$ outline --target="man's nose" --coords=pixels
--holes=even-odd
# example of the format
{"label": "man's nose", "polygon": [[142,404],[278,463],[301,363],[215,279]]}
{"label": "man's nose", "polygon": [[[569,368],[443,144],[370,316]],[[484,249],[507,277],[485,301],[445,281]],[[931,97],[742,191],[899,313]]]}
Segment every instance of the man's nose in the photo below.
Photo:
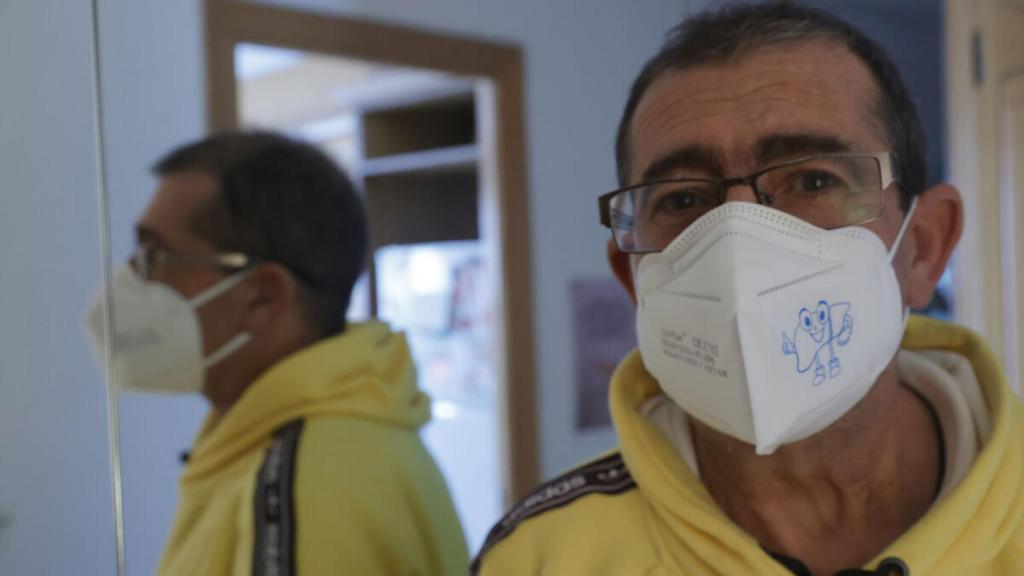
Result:
{"label": "man's nose", "polygon": [[734,201],[757,203],[758,199],[753,188],[750,184],[740,183],[735,183],[727,188],[722,203]]}

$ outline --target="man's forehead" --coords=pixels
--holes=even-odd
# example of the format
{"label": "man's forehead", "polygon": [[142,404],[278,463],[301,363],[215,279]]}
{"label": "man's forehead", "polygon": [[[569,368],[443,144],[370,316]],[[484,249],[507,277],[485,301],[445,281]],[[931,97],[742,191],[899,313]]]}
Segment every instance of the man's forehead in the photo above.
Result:
{"label": "man's forehead", "polygon": [[213,176],[203,172],[189,171],[161,176],[156,191],[137,224],[138,229],[155,235],[168,244],[173,244],[172,248],[186,248],[197,243],[204,243],[192,227],[194,215],[215,197],[217,182]]}
{"label": "man's forehead", "polygon": [[886,148],[885,133],[874,114],[877,91],[876,84],[867,67],[853,53],[835,42],[814,41],[761,48],[732,60],[667,72],[653,82],[637,106],[630,129],[631,180],[635,182],[651,163],[681,148],[699,146],[720,156],[726,170],[732,172],[756,169],[754,156],[762,139],[787,134],[809,134],[829,137],[872,152]]}

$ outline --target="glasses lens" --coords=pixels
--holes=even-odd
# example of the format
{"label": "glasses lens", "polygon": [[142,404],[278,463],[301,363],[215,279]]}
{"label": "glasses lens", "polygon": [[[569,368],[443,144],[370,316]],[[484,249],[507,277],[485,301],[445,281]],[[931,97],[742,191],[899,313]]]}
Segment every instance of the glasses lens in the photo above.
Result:
{"label": "glasses lens", "polygon": [[136,246],[134,251],[129,259],[131,265],[143,280],[149,281],[153,272],[160,263],[166,261],[168,254],[165,250],[148,243],[143,243]]}
{"label": "glasses lens", "polygon": [[618,247],[625,252],[648,252],[662,250],[687,227],[718,204],[718,192],[715,184],[701,181],[677,181],[651,184],[625,190],[612,198],[609,204],[612,230]]}
{"label": "glasses lens", "polygon": [[756,185],[761,192],[773,198],[772,207],[802,219],[814,225],[828,229],[857,224],[876,218],[882,212],[883,192],[880,163],[876,158],[868,156],[839,156],[816,158],[776,168],[759,176]]}
{"label": "glasses lens", "polygon": [[135,270],[139,277],[145,280],[148,279],[148,272],[147,249],[145,245],[140,244],[135,246],[134,250],[130,255],[128,261],[130,266]]}

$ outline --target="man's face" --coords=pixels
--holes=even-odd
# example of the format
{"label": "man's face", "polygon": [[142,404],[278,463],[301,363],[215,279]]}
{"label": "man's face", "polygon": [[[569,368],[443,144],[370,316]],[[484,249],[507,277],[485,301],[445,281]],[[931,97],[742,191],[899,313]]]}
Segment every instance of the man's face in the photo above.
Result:
{"label": "man's face", "polygon": [[[724,178],[745,175],[786,161],[815,154],[845,151],[871,153],[891,150],[884,129],[874,112],[878,88],[867,67],[848,50],[831,42],[815,41],[761,49],[734,61],[663,73],[649,88],[637,106],[630,129],[630,184],[661,178],[685,177]],[[878,234],[890,246],[903,219],[896,186],[887,190],[882,216],[864,226]],[[726,201],[757,201],[751,188],[738,185],[727,192]],[[898,258],[893,262],[900,280],[903,262]],[[640,256],[632,256],[631,263],[634,276]]]}
{"label": "man's face", "polygon": [[[217,254],[212,244],[197,234],[192,224],[194,217],[216,196],[217,181],[206,173],[191,171],[166,175],[161,178],[156,193],[136,225],[137,243],[155,246],[183,258],[153,267],[149,272],[149,280],[167,285],[187,299],[191,299],[225,278],[225,273],[203,260]],[[235,335],[241,310],[230,291],[200,308],[197,312],[202,330],[204,355],[208,355]],[[214,367],[208,375],[207,383],[215,381]]]}

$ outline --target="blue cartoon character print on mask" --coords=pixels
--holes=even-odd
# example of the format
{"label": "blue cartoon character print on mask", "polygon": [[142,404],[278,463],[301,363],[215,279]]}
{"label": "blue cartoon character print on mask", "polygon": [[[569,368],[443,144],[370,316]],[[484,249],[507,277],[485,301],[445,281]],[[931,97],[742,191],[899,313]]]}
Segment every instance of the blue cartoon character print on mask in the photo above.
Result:
{"label": "blue cartoon character print on mask", "polygon": [[802,308],[799,313],[797,326],[792,336],[783,333],[782,351],[786,355],[796,355],[798,373],[803,374],[813,369],[814,373],[813,385],[817,386],[823,383],[827,377],[838,377],[841,373],[841,363],[835,352],[836,346],[844,346],[850,341],[853,331],[853,319],[850,313],[851,305],[847,302],[831,304],[822,299],[813,310]]}

